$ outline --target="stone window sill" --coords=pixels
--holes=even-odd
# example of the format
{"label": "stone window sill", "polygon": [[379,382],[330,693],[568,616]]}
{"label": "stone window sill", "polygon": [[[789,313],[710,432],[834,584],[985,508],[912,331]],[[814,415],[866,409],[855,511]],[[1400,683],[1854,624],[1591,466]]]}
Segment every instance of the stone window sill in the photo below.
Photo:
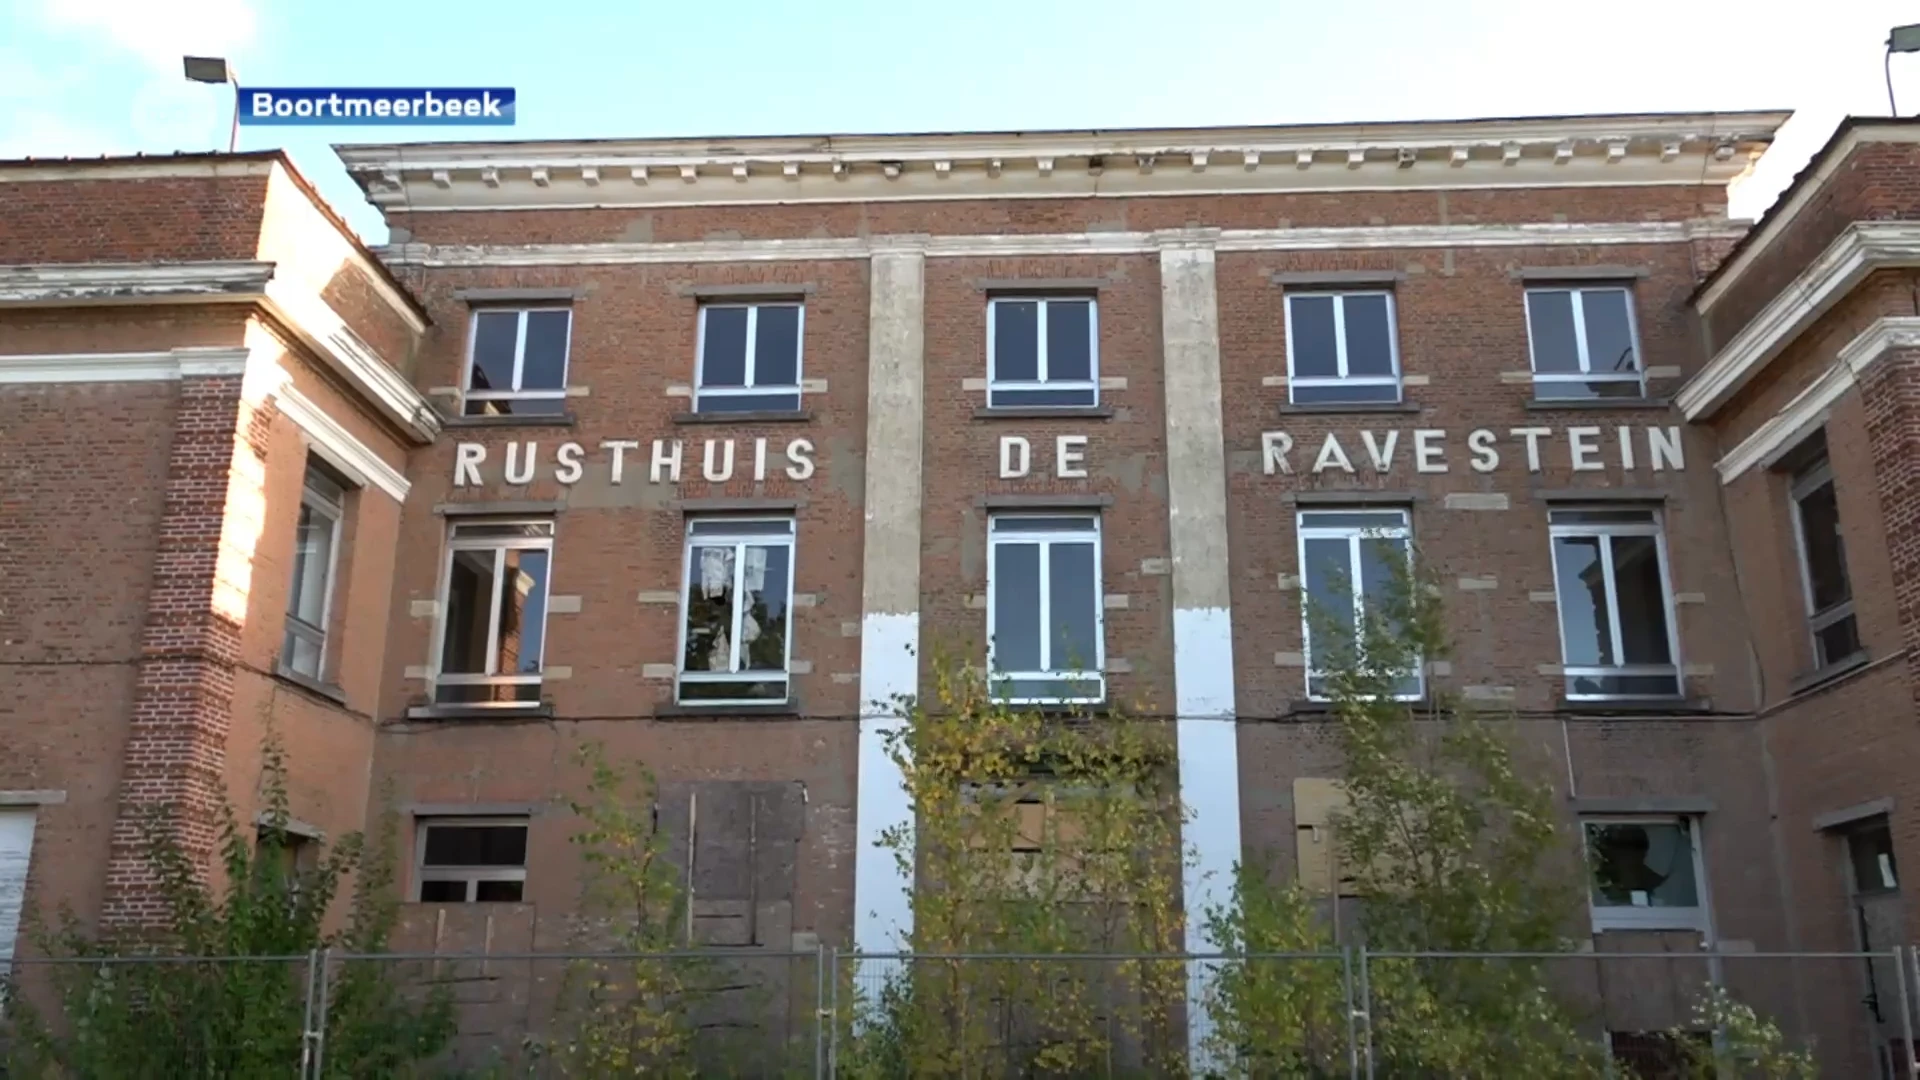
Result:
{"label": "stone window sill", "polygon": [[1788,691],[1790,696],[1796,696],[1816,689],[1868,665],[1871,659],[1866,650],[1862,649],[1826,665],[1795,677],[1790,683]]}
{"label": "stone window sill", "polygon": [[274,672],[276,680],[305,693],[319,697],[345,708],[348,703],[343,689],[336,685],[311,678],[283,666],[277,666]]}
{"label": "stone window sill", "polygon": [[802,714],[798,700],[790,699],[785,702],[743,704],[667,703],[655,706],[653,716],[661,720],[714,720],[747,719],[759,717],[797,717]]}
{"label": "stone window sill", "polygon": [[1423,410],[1417,402],[1401,401],[1397,402],[1347,402],[1291,403],[1281,404],[1278,408],[1280,415],[1349,414],[1417,414]]}
{"label": "stone window sill", "polygon": [[458,704],[417,705],[408,708],[405,715],[407,720],[503,720],[552,719],[555,711],[549,701],[521,705],[503,706],[481,706]]}
{"label": "stone window sill", "polygon": [[1658,717],[1702,714],[1711,712],[1711,705],[1707,700],[1698,698],[1670,697],[1624,698],[1608,700],[1577,700],[1561,697],[1556,700],[1556,711],[1563,713],[1581,715],[1620,715]]}
{"label": "stone window sill", "polygon": [[779,423],[807,423],[814,419],[813,411],[806,409],[793,410],[770,410],[727,412],[684,412],[673,415],[673,423],[682,425],[695,424],[756,424]]}
{"label": "stone window sill", "polygon": [[1630,410],[1637,411],[1664,411],[1673,407],[1669,398],[1570,399],[1553,399],[1533,398],[1526,403],[1525,408],[1530,411]]}
{"label": "stone window sill", "polygon": [[1087,406],[993,406],[977,408],[972,415],[975,420],[1023,419],[1111,419],[1115,409],[1109,405]]}
{"label": "stone window sill", "polygon": [[442,416],[443,427],[466,428],[574,427],[576,423],[576,417],[570,413],[551,414],[456,416]]}
{"label": "stone window sill", "polygon": [[[1301,698],[1293,700],[1282,719],[1299,719],[1313,721],[1328,719],[1334,715],[1339,703],[1332,701],[1325,701]],[[1415,700],[1400,700],[1393,703],[1417,712],[1431,711],[1434,702],[1429,697]]]}

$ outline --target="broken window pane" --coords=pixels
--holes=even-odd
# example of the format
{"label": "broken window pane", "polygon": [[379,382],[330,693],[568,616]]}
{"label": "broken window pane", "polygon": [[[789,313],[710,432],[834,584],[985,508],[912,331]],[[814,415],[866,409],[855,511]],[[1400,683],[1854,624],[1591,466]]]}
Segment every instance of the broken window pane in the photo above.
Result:
{"label": "broken window pane", "polygon": [[553,529],[550,522],[476,524],[455,526],[451,542],[439,668],[435,686],[436,700],[443,703],[538,702]]}
{"label": "broken window pane", "polygon": [[494,550],[459,550],[452,554],[441,668],[443,672],[480,674],[486,671],[489,625],[495,562],[501,553]]}
{"label": "broken window pane", "polygon": [[792,593],[793,548],[791,542],[771,543],[766,539],[782,532],[792,537],[792,521],[733,521],[713,519],[689,523],[688,576],[685,586],[684,646],[678,692],[682,701],[778,701],[787,699],[788,631]]}
{"label": "broken window pane", "polygon": [[692,552],[683,666],[684,671],[726,672],[732,670],[732,630],[734,603],[734,546],[696,546]]}
{"label": "broken window pane", "polygon": [[1685,819],[1667,822],[1587,822],[1586,833],[1592,872],[1592,902],[1595,907],[1690,908],[1699,905],[1691,831]]}
{"label": "broken window pane", "polygon": [[1613,665],[1611,613],[1607,598],[1601,554],[1601,538],[1593,536],[1562,536],[1554,539],[1556,577],[1564,647],[1564,660],[1569,665]]}

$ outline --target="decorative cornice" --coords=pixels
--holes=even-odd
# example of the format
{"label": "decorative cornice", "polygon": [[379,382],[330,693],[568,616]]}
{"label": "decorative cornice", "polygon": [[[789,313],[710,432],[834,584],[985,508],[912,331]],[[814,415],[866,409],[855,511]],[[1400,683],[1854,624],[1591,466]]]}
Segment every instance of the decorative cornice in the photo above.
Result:
{"label": "decorative cornice", "polygon": [[[1149,254],[1159,250],[1167,236],[1189,237],[1187,229],[1167,233],[1127,232],[730,240],[635,243],[622,242],[507,245],[435,245],[408,242],[379,250],[389,265],[437,267],[601,265],[863,259],[884,251],[913,250],[934,257],[996,257]],[[1685,242],[1699,237],[1738,235],[1723,223],[1624,222],[1591,224],[1445,225],[1208,230],[1213,248],[1231,252],[1641,244]]]}
{"label": "decorative cornice", "polygon": [[336,146],[336,151],[373,204],[405,211],[718,205],[882,200],[1148,196],[1336,190],[1724,183],[1739,175],[1768,143],[1787,113],[1746,112],[1272,127],[952,134]]}
{"label": "decorative cornice", "polygon": [[312,449],[358,485],[377,487],[398,502],[405,502],[411,484],[402,473],[390,465],[319,407],[304,396],[289,381],[283,383],[272,393],[280,412],[292,420],[308,437]]}
{"label": "decorative cornice", "polygon": [[164,351],[99,353],[0,355],[0,384],[55,384],[113,382],[169,381],[189,377],[243,375],[249,353],[245,348],[189,347]]}
{"label": "decorative cornice", "polygon": [[1836,239],[1727,343],[1676,395],[1676,402],[1689,422],[1709,418],[1807,328],[1873,271],[1893,267],[1920,265],[1920,222],[1856,222]]}
{"label": "decorative cornice", "polygon": [[275,263],[256,261],[211,261],[183,263],[85,263],[0,266],[0,304],[38,306],[107,303],[193,302],[246,300],[260,294],[274,275]]}
{"label": "decorative cornice", "polygon": [[1723,484],[1729,483],[1753,467],[1771,465],[1825,422],[1829,408],[1855,384],[1863,372],[1889,350],[1900,348],[1920,348],[1920,316],[1879,318],[1838,352],[1835,363],[1726,455],[1715,465]]}
{"label": "decorative cornice", "polygon": [[[275,278],[275,263],[258,261],[232,262],[44,264],[0,267],[0,306],[76,306],[110,304],[197,303],[255,303],[264,308],[421,443],[431,442],[440,430],[436,412],[408,382],[350,327],[324,299],[310,291]],[[80,381],[72,377],[27,378],[23,376],[12,381]],[[127,361],[118,366],[128,372],[139,370],[139,362]],[[17,366],[26,374],[38,370],[31,363]],[[96,364],[104,372],[113,364]],[[161,374],[146,378],[179,377]]]}

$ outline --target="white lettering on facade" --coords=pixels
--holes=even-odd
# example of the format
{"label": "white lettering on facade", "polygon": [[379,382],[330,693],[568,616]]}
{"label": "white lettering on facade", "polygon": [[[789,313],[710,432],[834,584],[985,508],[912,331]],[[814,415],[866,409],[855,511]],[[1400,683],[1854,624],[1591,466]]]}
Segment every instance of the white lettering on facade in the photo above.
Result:
{"label": "white lettering on facade", "polygon": [[1616,429],[1620,453],[1620,463],[1623,470],[1632,471],[1635,466],[1635,457],[1632,436],[1632,429],[1627,426],[1621,426]]}
{"label": "white lettering on facade", "polygon": [[1085,452],[1088,440],[1086,435],[1063,435],[1056,438],[1056,475],[1060,478],[1087,478],[1088,472],[1084,465]]}
{"label": "white lettering on facade", "polygon": [[758,436],[755,440],[755,448],[753,474],[753,479],[757,482],[764,481],[765,477],[767,438]]}
{"label": "white lettering on facade", "polygon": [[506,447],[504,474],[505,483],[512,485],[525,485],[533,481],[537,452],[537,443],[530,441],[523,443],[509,441]]}
{"label": "white lettering on facade", "polygon": [[650,482],[661,483],[664,475],[671,482],[678,483],[680,479],[682,456],[682,444],[680,440],[663,440],[655,439],[652,444],[650,470]]}
{"label": "white lettering on facade", "polygon": [[1653,471],[1662,471],[1669,466],[1676,471],[1685,469],[1681,433],[1679,427],[1647,428],[1649,447],[1650,466]]}
{"label": "white lettering on facade", "polygon": [[584,449],[579,443],[568,442],[561,445],[556,452],[555,480],[561,484],[570,485],[579,481],[583,472],[581,457]]}
{"label": "white lettering on facade", "polygon": [[[734,441],[730,439],[720,440],[706,440],[703,449],[702,474],[706,481],[718,483],[731,479],[735,462]],[[715,460],[716,444],[723,450],[721,463],[716,467]]]}
{"label": "white lettering on facade", "polygon": [[1446,431],[1438,429],[1418,429],[1414,433],[1416,460],[1416,471],[1423,473],[1446,473],[1449,469],[1444,457],[1444,447],[1438,444],[1446,437]]}
{"label": "white lettering on facade", "polygon": [[1002,436],[999,446],[1000,479],[1015,479],[1027,476],[1030,470],[1031,448],[1027,439],[1019,436]]}
{"label": "white lettering on facade", "polygon": [[1468,446],[1473,455],[1470,467],[1475,471],[1483,473],[1491,472],[1498,467],[1500,459],[1499,453],[1494,446],[1496,435],[1491,429],[1476,429],[1468,435]]}
{"label": "white lettering on facade", "polygon": [[1291,468],[1286,456],[1294,445],[1290,435],[1284,432],[1263,432],[1261,436],[1262,448],[1263,472],[1267,475],[1273,475],[1277,472],[1291,475]]}
{"label": "white lettering on facade", "polygon": [[611,450],[610,483],[616,485],[623,484],[624,456],[626,450],[639,448],[639,442],[634,440],[609,440],[600,443],[601,449]]}
{"label": "white lettering on facade", "polygon": [[1352,465],[1338,439],[1334,433],[1328,432],[1311,471],[1317,474],[1330,467],[1336,467],[1350,474],[1354,472]]}
{"label": "white lettering on facade", "polygon": [[1541,427],[1513,428],[1510,433],[1516,437],[1524,438],[1526,442],[1527,463],[1529,472],[1538,472],[1542,469],[1539,449],[1539,440],[1551,436],[1552,432],[1550,428]]}
{"label": "white lettering on facade", "polygon": [[1604,465],[1598,458],[1599,449],[1598,442],[1601,432],[1599,427],[1584,426],[1567,428],[1566,433],[1568,438],[1571,467],[1574,471],[1603,471]]}
{"label": "white lettering on facade", "polygon": [[803,438],[791,440],[787,448],[786,455],[790,463],[785,471],[789,478],[798,481],[810,479],[815,470],[815,464],[812,458],[814,447],[810,440]]}
{"label": "white lettering on facade", "polygon": [[1360,433],[1376,473],[1385,473],[1391,470],[1400,434],[1397,430],[1387,432],[1384,443],[1377,440],[1373,431],[1367,430]]}
{"label": "white lettering on facade", "polygon": [[485,446],[480,443],[457,443],[454,482],[455,487],[480,486],[482,482],[480,467],[485,461],[487,452]]}

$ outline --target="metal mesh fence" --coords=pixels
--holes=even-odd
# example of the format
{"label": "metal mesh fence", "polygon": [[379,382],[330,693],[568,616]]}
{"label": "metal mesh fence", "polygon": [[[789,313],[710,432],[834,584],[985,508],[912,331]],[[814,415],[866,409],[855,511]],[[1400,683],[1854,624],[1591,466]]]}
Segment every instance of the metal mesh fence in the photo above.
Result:
{"label": "metal mesh fence", "polygon": [[669,953],[332,954],[243,958],[139,957],[17,960],[5,971],[3,1041],[8,1077],[300,1076],[511,1077],[665,1076],[872,1077],[1184,1076],[1289,1077],[1573,1076],[1579,1059],[1625,1079],[1751,1075],[1760,1054],[1805,1053],[1821,1076],[1920,1079],[1911,1059],[1920,956],[1907,948],[1878,953],[1708,953],[1654,950],[1529,954],[1339,952],[1265,955],[848,954],[820,951],[707,950]]}

